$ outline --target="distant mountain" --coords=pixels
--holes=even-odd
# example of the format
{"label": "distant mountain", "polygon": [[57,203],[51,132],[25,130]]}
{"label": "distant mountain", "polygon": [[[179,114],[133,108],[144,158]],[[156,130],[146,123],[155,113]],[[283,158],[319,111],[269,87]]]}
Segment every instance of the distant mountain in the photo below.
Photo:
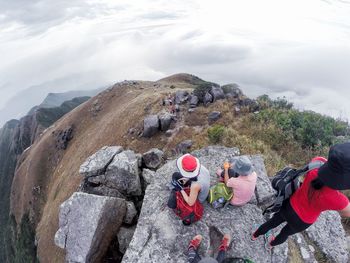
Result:
{"label": "distant mountain", "polygon": [[103,88],[99,88],[101,89],[72,91],[61,93],[49,93],[42,103],[38,106],[41,108],[47,108],[56,107],[60,106],[63,102],[70,100],[73,98],[85,96],[93,97],[101,91],[103,90]]}
{"label": "distant mountain", "polygon": [[[105,146],[120,145],[129,152],[124,158],[128,160],[130,151],[143,154],[153,148],[161,149],[168,160],[175,158],[180,153],[198,149],[215,144],[216,152],[209,148],[199,154],[210,162],[212,174],[228,156],[235,156],[220,146],[239,147],[241,154],[262,155],[265,161],[267,174],[272,175],[289,163],[299,168],[314,156],[323,156],[330,145],[337,140],[348,139],[350,134],[349,124],[312,112],[300,112],[284,99],[271,100],[266,94],[255,99],[248,98],[236,84],[220,86],[189,74],[178,74],[156,81],[123,81],[107,89],[54,122],[64,111],[52,108],[35,108],[30,116],[19,121],[8,122],[1,131],[0,151],[0,191],[7,202],[3,204],[10,212],[1,210],[0,218],[9,219],[0,231],[0,262],[67,262],[66,255],[82,255],[78,236],[74,238],[78,243],[61,238],[60,246],[55,246],[55,234],[59,228],[59,218],[64,229],[60,233],[94,233],[88,221],[98,224],[92,246],[88,243],[91,255],[108,247],[104,259],[97,262],[120,262],[130,241],[119,235],[113,241],[107,240],[105,233],[112,231],[105,223],[108,217],[105,213],[97,213],[91,203],[87,203],[101,220],[93,220],[89,217],[75,216],[70,206],[65,206],[63,212],[75,218],[70,222],[59,216],[61,204],[83,186],[94,194],[123,198],[133,203],[136,210],[135,222],[122,224],[123,230],[127,231],[135,229],[137,219],[144,220],[144,214],[150,221],[149,212],[162,209],[166,192],[161,195],[158,183],[164,183],[163,172],[171,174],[170,170],[161,169],[162,173],[153,174],[149,169],[146,175],[139,168],[146,166],[145,157],[141,163],[139,157],[130,157],[130,164],[123,161],[120,167],[135,167],[135,177],[123,176],[119,179],[109,179],[101,173],[108,169],[104,164],[97,170],[98,176],[79,176],[80,165],[90,156]],[[164,230],[161,225],[168,220],[168,211],[154,214],[157,220],[146,224],[142,221],[137,227],[136,240],[131,242],[132,260],[128,261],[127,253],[123,262],[137,262],[139,256],[147,261],[143,256],[155,258],[154,250],[159,248],[158,232]],[[288,254],[288,262],[305,262],[298,258],[301,245],[292,243],[296,249],[275,251],[274,255],[282,256],[283,260],[275,260],[284,263]],[[135,178],[143,195],[149,180],[151,184],[146,193],[153,193],[145,198],[137,191],[135,195],[119,192],[119,186],[129,188],[134,180],[129,178]],[[331,239],[343,242],[341,246],[334,246],[333,242],[327,242],[327,250],[313,242],[314,251],[335,251],[334,247],[343,249],[346,245],[345,236]],[[179,240],[173,237],[186,229],[181,227],[180,231],[172,231],[165,241]],[[179,102],[175,116],[171,116],[173,101]],[[220,233],[213,228],[208,225],[206,230],[218,237]],[[262,221],[260,210],[256,207],[252,211]],[[73,253],[67,247],[72,245],[80,250]],[[237,227],[242,230],[250,228],[250,223]],[[258,184],[269,186],[267,177]],[[71,228],[71,222],[75,225],[81,224],[82,229]],[[171,256],[176,252],[183,256],[182,247],[179,251],[171,250]],[[85,211],[81,202],[75,202],[81,211]],[[196,94],[204,94],[204,100],[200,101]],[[49,129],[37,129],[39,123]],[[106,204],[107,211],[117,211]],[[255,200],[266,200],[259,194]],[[334,262],[348,262],[344,260],[330,260]],[[163,257],[153,262],[164,262]],[[263,262],[270,262],[273,257],[269,257]],[[117,212],[123,219],[126,214]],[[252,216],[246,212],[240,216]],[[312,251],[307,250],[310,256],[314,255]],[[347,255],[340,251],[337,255]],[[155,178],[160,180],[154,185]],[[339,219],[336,224],[341,228]],[[68,134],[70,140],[64,140]],[[240,210],[233,210],[233,215]],[[327,234],[320,239],[324,240]]]}
{"label": "distant mountain", "polygon": [[[41,107],[56,107],[63,103],[64,101],[73,99],[75,97],[90,96],[90,97],[95,95],[102,91],[106,87],[102,87],[97,89],[88,89],[92,86],[88,85],[84,85],[80,91],[79,88],[81,87],[72,84],[61,81],[51,82],[36,86],[33,86],[27,89],[21,91],[9,100],[6,104],[0,111],[0,127],[7,121],[11,119],[18,119],[26,115],[32,109],[33,105],[41,105]],[[61,90],[66,91],[70,89],[75,91],[71,91],[60,93],[48,93],[54,91]]]}
{"label": "distant mountain", "polygon": [[19,120],[9,120],[0,130],[0,205],[1,209],[0,218],[0,236],[5,238],[0,238],[0,262],[7,262],[14,255],[9,255],[4,252],[9,250],[2,249],[8,246],[10,241],[4,239],[9,238],[10,229],[9,220],[10,191],[15,170],[16,165],[22,153],[36,141],[44,130],[64,115],[89,99],[91,97],[79,97],[69,101],[64,102],[61,106],[50,108],[42,108],[38,107],[29,114]]}

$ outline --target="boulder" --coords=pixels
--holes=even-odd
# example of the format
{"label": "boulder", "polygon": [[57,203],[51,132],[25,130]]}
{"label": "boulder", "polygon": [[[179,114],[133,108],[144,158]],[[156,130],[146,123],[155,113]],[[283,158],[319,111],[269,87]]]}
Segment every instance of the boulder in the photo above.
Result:
{"label": "boulder", "polygon": [[310,240],[312,241],[331,262],[344,263],[349,262],[349,252],[347,248],[347,242],[345,232],[341,222],[341,218],[337,212],[333,211],[326,211],[328,212],[323,212],[316,222],[310,227],[305,231]]}
{"label": "boulder", "polygon": [[178,154],[184,154],[189,152],[193,144],[192,140],[186,140],[182,142],[177,145],[175,149],[175,153]]}
{"label": "boulder", "polygon": [[266,171],[263,158],[261,155],[254,155],[256,156],[251,156],[251,159],[254,169],[258,175],[256,187],[256,195],[258,203],[261,206],[266,206],[271,203],[275,195],[275,190],[272,188],[271,183]]}
{"label": "boulder", "polygon": [[236,106],[234,108],[234,112],[237,114],[239,114],[241,110],[240,107]]}
{"label": "boulder", "polygon": [[137,226],[134,226],[129,228],[123,227],[121,227],[117,236],[119,245],[119,251],[123,254],[125,253],[131,241],[135,231],[136,227]]}
{"label": "boulder", "polygon": [[203,100],[203,104],[206,105],[207,105],[213,102],[213,96],[208,92],[206,92]]}
{"label": "boulder", "polygon": [[155,172],[151,170],[147,169],[143,169],[142,172],[142,176],[144,180],[147,185],[151,183],[152,183],[152,180],[153,182],[155,176]]}
{"label": "boulder", "polygon": [[[137,227],[132,240],[123,258],[123,263],[139,263],[148,262],[159,263],[157,262],[182,263],[187,262],[186,255],[186,251],[188,244],[192,237],[199,233],[203,235],[203,239],[200,251],[202,256],[208,256],[215,252],[224,233],[231,233],[233,246],[227,251],[228,256],[249,258],[255,262],[287,262],[288,254],[288,247],[287,243],[280,246],[271,254],[265,250],[262,238],[253,243],[250,241],[251,227],[255,224],[261,224],[264,220],[261,209],[257,206],[253,204],[248,204],[243,207],[233,207],[229,206],[220,210],[216,210],[204,203],[204,214],[202,220],[190,226],[184,226],[180,220],[176,217],[173,211],[163,206],[167,201],[169,194],[168,185],[172,174],[176,169],[176,160],[171,160],[156,171],[157,180],[155,180],[147,187]],[[217,167],[221,166],[226,157],[236,157],[239,152],[237,148],[215,147],[206,147],[208,148],[193,152],[209,170],[211,174],[213,185],[217,180],[215,173]],[[252,158],[252,161],[259,160],[260,157],[256,159]]]}
{"label": "boulder", "polygon": [[208,118],[209,123],[212,123],[219,119],[221,116],[221,112],[217,111],[212,111],[214,112],[209,113]]}
{"label": "boulder", "polygon": [[158,115],[150,115],[146,117],[145,116],[144,123],[143,136],[148,138],[151,137],[157,133],[160,127],[160,125]]}
{"label": "boulder", "polygon": [[66,130],[62,130],[54,131],[53,133],[55,137],[55,145],[56,149],[61,150],[65,150],[68,146],[69,141],[73,138],[73,126],[70,126],[65,129]]}
{"label": "boulder", "polygon": [[82,193],[83,192],[96,195],[113,197],[122,198],[124,199],[126,197],[116,189],[111,188],[104,185],[100,185],[96,186],[87,185],[82,189]]}
{"label": "boulder", "polygon": [[156,148],[154,148],[150,150],[142,155],[143,163],[145,166],[146,167],[150,169],[156,169],[160,167],[163,163],[164,159],[164,152]]}
{"label": "boulder", "polygon": [[252,112],[259,111],[259,105],[256,100],[253,100],[248,98],[244,98],[244,99],[239,100],[239,106],[248,108],[249,112]]}
{"label": "boulder", "polygon": [[303,260],[303,262],[308,263],[317,263],[317,261],[314,254],[315,250],[312,246],[308,244],[304,237],[301,233],[297,233],[299,234],[292,235],[291,237],[294,242],[299,248],[301,256]]}
{"label": "boulder", "polygon": [[197,107],[197,106],[199,102],[199,98],[197,96],[193,95],[192,94],[190,101],[190,107],[193,108]]}
{"label": "boulder", "polygon": [[216,101],[221,99],[225,99],[226,97],[221,87],[217,87],[213,86],[210,90],[211,91],[209,91],[213,98],[213,101]]}
{"label": "boulder", "polygon": [[240,89],[238,84],[232,83],[234,84],[228,84],[221,87],[226,97],[238,98],[242,96],[243,94],[242,90]]}
{"label": "boulder", "polygon": [[80,166],[79,173],[86,177],[99,175],[104,173],[107,167],[112,160],[115,155],[123,151],[123,148],[120,146],[104,146],[99,150],[95,153],[86,159],[86,161]]}
{"label": "boulder", "polygon": [[55,236],[55,244],[66,250],[66,262],[101,262],[102,257],[104,256],[112,239],[117,233],[121,225],[126,212],[126,204],[124,200],[118,198],[97,196],[80,192],[76,192],[67,200],[61,204],[59,218],[59,229]]}
{"label": "boulder", "polygon": [[189,93],[186,91],[182,90],[178,90],[177,92],[176,90],[175,99],[175,104],[181,104],[186,102],[189,98]]}
{"label": "boulder", "polygon": [[138,196],[142,194],[139,172],[138,160],[137,155],[132,151],[128,150],[120,153],[115,156],[110,164],[107,168],[105,175],[105,183],[104,183],[107,187],[115,189],[125,195],[132,196]]}
{"label": "boulder", "polygon": [[137,215],[137,211],[133,202],[127,201],[126,204],[126,214],[123,222],[130,225],[131,224],[133,223],[135,218]]}
{"label": "boulder", "polygon": [[172,115],[170,113],[166,113],[164,114],[163,114],[159,116],[160,126],[160,130],[163,131],[167,131],[170,127],[172,120]]}

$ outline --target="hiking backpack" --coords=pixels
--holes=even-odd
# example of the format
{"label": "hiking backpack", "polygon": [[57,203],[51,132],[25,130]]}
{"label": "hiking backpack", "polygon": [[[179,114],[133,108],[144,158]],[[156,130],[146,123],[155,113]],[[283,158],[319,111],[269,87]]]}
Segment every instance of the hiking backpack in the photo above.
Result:
{"label": "hiking backpack", "polygon": [[[197,198],[196,203],[192,206],[186,203],[180,191],[175,191],[176,197],[176,207],[174,210],[175,214],[180,217],[183,222],[184,225],[189,225],[200,220],[202,218],[204,209],[202,204],[201,204]],[[189,196],[190,192],[190,188],[185,188],[184,190]]]}
{"label": "hiking backpack", "polygon": [[220,182],[210,188],[208,197],[208,201],[215,209],[218,208],[224,207],[226,203],[230,201],[233,195],[233,191],[222,182]]}
{"label": "hiking backpack", "polygon": [[272,204],[266,208],[263,212],[263,214],[268,213],[273,213],[278,212],[281,208],[284,201],[291,197],[294,192],[300,187],[301,181],[299,180],[300,176],[304,175],[310,171],[314,169],[320,168],[327,160],[322,157],[316,157],[308,164],[301,169],[297,169],[289,167],[286,167],[277,173],[271,182],[272,187],[276,192],[275,198]]}

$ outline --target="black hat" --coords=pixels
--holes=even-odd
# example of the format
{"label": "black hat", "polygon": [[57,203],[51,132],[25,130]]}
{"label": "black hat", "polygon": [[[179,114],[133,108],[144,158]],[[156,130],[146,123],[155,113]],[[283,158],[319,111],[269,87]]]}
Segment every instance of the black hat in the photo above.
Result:
{"label": "black hat", "polygon": [[319,168],[318,173],[318,178],[327,186],[333,189],[339,190],[343,190],[350,189],[350,143],[344,143],[342,144],[337,144],[331,147],[329,151],[328,160],[324,165]]}

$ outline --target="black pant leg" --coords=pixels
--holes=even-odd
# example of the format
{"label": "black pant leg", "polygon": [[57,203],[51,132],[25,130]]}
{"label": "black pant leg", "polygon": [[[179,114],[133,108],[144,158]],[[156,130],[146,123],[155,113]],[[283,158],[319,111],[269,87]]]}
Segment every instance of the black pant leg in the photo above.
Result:
{"label": "black pant leg", "polygon": [[276,246],[281,244],[285,242],[288,238],[289,236],[294,234],[298,232],[298,231],[293,230],[289,224],[288,224],[284,226],[280,232],[271,243],[272,246]]}
{"label": "black pant leg", "polygon": [[285,219],[282,217],[280,212],[276,213],[275,213],[272,218],[260,226],[256,232],[254,234],[255,237],[266,234],[268,231],[274,228],[275,228],[284,222],[285,222]]}

